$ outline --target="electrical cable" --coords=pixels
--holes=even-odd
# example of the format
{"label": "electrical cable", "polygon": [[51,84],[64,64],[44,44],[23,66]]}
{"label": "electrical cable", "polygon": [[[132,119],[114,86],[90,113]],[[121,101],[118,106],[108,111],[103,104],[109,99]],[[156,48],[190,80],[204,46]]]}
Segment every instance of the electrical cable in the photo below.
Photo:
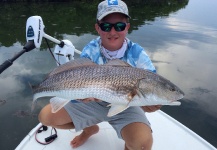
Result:
{"label": "electrical cable", "polygon": [[51,54],[54,59],[59,66],[60,64],[56,59],[53,53],[52,52],[48,42],[46,38],[45,39],[46,43]]}
{"label": "electrical cable", "polygon": [[[57,137],[57,130],[54,128],[51,129],[51,135],[49,137],[45,138],[45,142],[42,142],[38,140],[37,135],[39,133],[44,132],[42,131],[47,131],[48,127],[43,125],[41,126],[36,130],[35,135],[35,140],[39,143],[43,145],[47,145],[53,142]],[[55,132],[55,134],[52,134],[53,129]]]}

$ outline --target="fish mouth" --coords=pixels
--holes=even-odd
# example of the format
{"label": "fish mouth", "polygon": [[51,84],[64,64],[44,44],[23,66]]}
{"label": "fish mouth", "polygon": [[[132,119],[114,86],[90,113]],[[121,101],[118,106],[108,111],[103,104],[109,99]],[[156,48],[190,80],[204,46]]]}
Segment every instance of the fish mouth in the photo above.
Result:
{"label": "fish mouth", "polygon": [[185,97],[183,96],[185,95],[180,95],[180,96],[172,100],[170,100],[170,104],[173,105],[177,105],[177,106],[181,105],[181,102],[178,101],[180,100]]}
{"label": "fish mouth", "polygon": [[176,101],[181,99],[184,98],[184,93],[180,93],[182,94],[179,94],[172,99],[171,101]]}
{"label": "fish mouth", "polygon": [[184,97],[184,93],[181,94],[183,95],[180,95],[179,99],[185,98]]}
{"label": "fish mouth", "polygon": [[181,89],[180,91],[182,98],[186,95],[185,94]]}
{"label": "fish mouth", "polygon": [[180,103],[181,102],[177,102],[180,100],[185,97],[183,96],[185,95],[181,95],[179,96],[169,100],[170,103],[178,103],[176,102]]}

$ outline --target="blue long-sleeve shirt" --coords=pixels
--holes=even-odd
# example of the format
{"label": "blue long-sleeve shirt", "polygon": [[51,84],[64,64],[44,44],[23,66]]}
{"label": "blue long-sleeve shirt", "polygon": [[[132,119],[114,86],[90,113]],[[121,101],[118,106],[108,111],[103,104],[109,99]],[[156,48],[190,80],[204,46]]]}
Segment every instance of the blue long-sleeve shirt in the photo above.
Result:
{"label": "blue long-sleeve shirt", "polygon": [[[136,43],[134,43],[128,39],[126,39],[127,41],[127,49],[125,52],[124,56],[120,58],[122,60],[134,67],[140,68],[154,72],[156,72],[156,70],[149,57],[141,46]],[[94,62],[98,64],[104,64],[107,62],[107,58],[104,56],[103,55],[100,49],[100,37],[99,37],[95,39],[94,39],[87,44],[84,48],[82,52],[80,57],[83,57],[88,58]]]}

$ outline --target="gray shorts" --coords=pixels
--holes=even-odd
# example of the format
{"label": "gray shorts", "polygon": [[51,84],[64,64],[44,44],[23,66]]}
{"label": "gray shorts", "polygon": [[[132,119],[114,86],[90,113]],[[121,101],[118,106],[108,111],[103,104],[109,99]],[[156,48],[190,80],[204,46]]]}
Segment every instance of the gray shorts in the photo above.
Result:
{"label": "gray shorts", "polygon": [[130,107],[124,111],[116,115],[111,117],[107,117],[107,114],[110,107],[106,106],[110,103],[104,102],[94,102],[82,103],[84,102],[74,103],[70,102],[64,107],[70,116],[75,126],[75,131],[79,131],[87,127],[97,124],[101,122],[106,121],[114,128],[119,138],[122,138],[121,133],[122,128],[131,123],[136,122],[140,122],[145,124],[149,126],[150,128],[150,124],[148,120],[145,115],[144,111],[139,107]]}

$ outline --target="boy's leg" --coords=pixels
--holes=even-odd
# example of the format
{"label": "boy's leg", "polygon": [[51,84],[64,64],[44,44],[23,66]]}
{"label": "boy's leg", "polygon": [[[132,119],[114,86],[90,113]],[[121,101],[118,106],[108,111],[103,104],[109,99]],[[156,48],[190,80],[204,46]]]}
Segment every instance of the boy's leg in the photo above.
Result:
{"label": "boy's leg", "polygon": [[38,118],[39,120],[42,124],[47,126],[51,126],[55,128],[64,129],[73,129],[74,127],[74,125],[71,119],[71,118],[67,112],[64,108],[60,109],[58,112],[54,113],[51,112],[51,105],[49,104],[47,105],[43,108],[42,109],[39,114]]}
{"label": "boy's leg", "polygon": [[122,137],[125,142],[125,150],[151,150],[152,145],[153,141],[151,128],[145,124],[143,123],[136,122],[134,123],[129,124],[122,129],[121,132]]}

